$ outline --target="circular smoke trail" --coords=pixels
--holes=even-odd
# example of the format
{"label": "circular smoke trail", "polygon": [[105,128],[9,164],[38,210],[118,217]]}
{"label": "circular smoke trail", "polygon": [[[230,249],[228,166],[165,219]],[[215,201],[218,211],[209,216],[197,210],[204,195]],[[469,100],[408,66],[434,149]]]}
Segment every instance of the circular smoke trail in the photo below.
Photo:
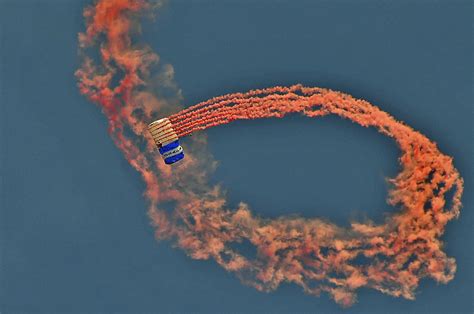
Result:
{"label": "circular smoke trail", "polygon": [[[149,14],[161,3],[142,0],[101,0],[85,9],[86,32],[79,34],[81,66],[76,73],[80,92],[100,106],[108,119],[110,135],[131,165],[140,173],[146,185],[145,196],[149,202],[148,213],[155,228],[157,239],[171,239],[193,259],[213,259],[226,270],[233,272],[245,283],[261,291],[273,291],[283,282],[291,282],[301,286],[307,294],[316,295],[326,291],[339,305],[350,306],[355,302],[357,288],[368,287],[393,296],[414,299],[414,292],[422,278],[428,277],[445,284],[452,279],[456,270],[455,260],[444,253],[441,239],[447,223],[459,215],[463,182],[450,157],[440,152],[434,142],[366,101],[356,99],[346,94],[326,89],[300,86],[278,87],[220,96],[180,111],[181,94],[173,80],[173,67],[159,62],[159,57],[147,46],[132,44],[131,36],[139,30],[138,20],[144,14]],[[147,132],[147,124],[157,118],[168,116],[180,137],[239,119],[281,118],[290,113],[298,113],[314,118],[331,114],[350,120],[365,127],[373,127],[381,133],[394,139],[401,151],[400,162],[402,170],[396,177],[391,179],[388,202],[400,210],[378,225],[370,222],[353,222],[347,229],[323,220],[282,217],[275,219],[257,218],[244,202],[236,208],[228,208],[222,189],[207,182],[215,164],[205,149],[206,140],[202,132],[191,138],[185,147],[187,154],[186,159],[171,168],[164,164]],[[245,257],[233,248],[232,243],[247,241],[255,247],[257,253],[254,258]],[[173,202],[174,210],[169,212],[162,207],[163,202]],[[100,61],[90,56],[90,49],[99,49]],[[362,265],[354,261],[362,255],[368,262]],[[120,76],[120,82],[114,86],[115,76]],[[445,199],[453,191],[451,199]]]}

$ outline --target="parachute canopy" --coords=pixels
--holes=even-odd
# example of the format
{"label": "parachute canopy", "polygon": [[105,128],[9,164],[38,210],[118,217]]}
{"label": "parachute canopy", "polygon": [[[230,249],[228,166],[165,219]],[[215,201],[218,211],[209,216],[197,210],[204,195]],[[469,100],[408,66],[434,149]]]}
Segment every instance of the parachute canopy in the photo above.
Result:
{"label": "parachute canopy", "polygon": [[174,129],[172,124],[168,118],[164,118],[155,121],[149,124],[148,129],[164,160],[166,164],[172,164],[184,158],[183,148],[180,146],[178,137]]}

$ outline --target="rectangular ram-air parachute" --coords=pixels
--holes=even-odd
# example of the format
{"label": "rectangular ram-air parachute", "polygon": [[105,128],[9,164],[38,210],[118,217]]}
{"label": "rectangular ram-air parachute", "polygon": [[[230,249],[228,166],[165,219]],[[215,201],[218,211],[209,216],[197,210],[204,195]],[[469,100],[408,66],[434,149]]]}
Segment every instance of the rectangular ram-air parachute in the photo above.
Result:
{"label": "rectangular ram-air parachute", "polygon": [[174,129],[172,124],[168,118],[164,118],[155,121],[149,124],[148,129],[155,143],[159,149],[159,151],[166,164],[171,164],[175,163],[184,158],[184,153],[182,148],[179,143],[179,139]]}

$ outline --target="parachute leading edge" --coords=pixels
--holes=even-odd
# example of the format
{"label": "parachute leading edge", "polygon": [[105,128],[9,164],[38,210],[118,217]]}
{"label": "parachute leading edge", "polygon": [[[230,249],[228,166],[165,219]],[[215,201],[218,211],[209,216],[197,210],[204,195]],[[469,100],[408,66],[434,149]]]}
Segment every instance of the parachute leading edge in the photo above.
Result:
{"label": "parachute leading edge", "polygon": [[168,118],[164,118],[155,121],[149,124],[148,129],[153,138],[155,143],[159,149],[159,151],[166,164],[171,164],[175,163],[184,158],[183,148],[180,146],[178,136],[174,130],[172,125]]}

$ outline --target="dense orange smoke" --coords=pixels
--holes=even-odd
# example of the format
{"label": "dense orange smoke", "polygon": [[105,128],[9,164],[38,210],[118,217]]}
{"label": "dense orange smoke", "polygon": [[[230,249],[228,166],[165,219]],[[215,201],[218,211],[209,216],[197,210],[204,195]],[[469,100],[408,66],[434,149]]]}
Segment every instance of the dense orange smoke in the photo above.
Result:
{"label": "dense orange smoke", "polygon": [[[79,36],[83,64],[76,74],[81,92],[102,108],[109,121],[109,131],[114,141],[130,163],[141,175],[146,185],[145,195],[150,204],[148,213],[156,230],[156,238],[172,240],[194,259],[213,259],[226,270],[234,272],[244,283],[262,291],[274,290],[284,281],[300,285],[307,294],[318,295],[324,290],[340,305],[349,306],[355,302],[357,289],[363,287],[372,288],[393,296],[414,299],[414,292],[422,278],[429,277],[445,284],[452,279],[456,270],[456,262],[442,251],[441,237],[448,221],[459,215],[463,185],[462,179],[452,163],[452,158],[441,153],[432,141],[369,103],[332,90],[300,86],[278,87],[220,96],[179,112],[180,93],[173,82],[173,68],[169,65],[160,65],[158,56],[147,47],[132,44],[131,35],[139,30],[138,18],[160,4],[137,0],[103,0],[84,10],[87,30]],[[281,118],[290,113],[300,113],[311,118],[333,114],[367,127],[372,127],[395,140],[401,151],[401,172],[390,181],[389,203],[400,210],[379,225],[369,222],[352,222],[349,228],[342,228],[323,220],[282,217],[274,220],[257,218],[243,202],[236,209],[228,208],[221,188],[207,183],[214,164],[204,149],[206,141],[202,132],[190,138],[185,148],[187,155],[185,160],[171,167],[164,165],[146,131],[147,124],[158,117],[168,116],[172,112],[177,112],[169,117],[180,137],[239,119]],[[245,241],[256,247],[256,257],[244,256],[232,245]],[[87,56],[88,48],[100,48],[100,61]],[[164,202],[175,205],[171,212],[161,207]],[[167,98],[160,97],[160,89],[167,89]],[[113,86],[116,76],[121,80]],[[447,193],[452,191],[451,199],[447,199]],[[356,262],[363,257],[367,262]]]}

